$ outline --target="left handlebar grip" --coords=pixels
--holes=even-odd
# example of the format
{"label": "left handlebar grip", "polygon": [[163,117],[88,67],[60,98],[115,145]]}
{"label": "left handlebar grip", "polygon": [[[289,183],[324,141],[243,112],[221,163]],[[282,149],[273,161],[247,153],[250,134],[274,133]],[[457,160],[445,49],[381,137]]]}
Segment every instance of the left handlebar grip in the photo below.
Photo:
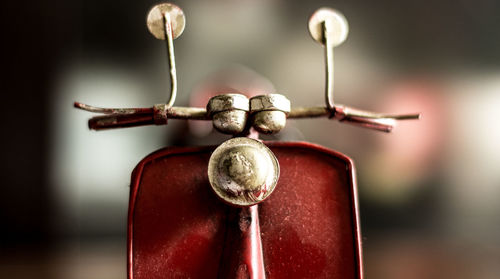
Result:
{"label": "left handlebar grip", "polygon": [[73,107],[91,112],[104,114],[104,115],[93,117],[88,122],[88,127],[93,130],[101,130],[119,128],[123,128],[140,126],[151,125],[163,125],[167,124],[168,110],[165,104],[159,104],[149,108],[106,108],[96,107],[76,102],[75,102]]}
{"label": "left handlebar grip", "polygon": [[152,125],[156,124],[154,118],[153,112],[147,114],[112,114],[94,117],[89,120],[88,123],[89,128],[93,130],[101,130],[117,128],[123,128],[141,126],[148,125]]}

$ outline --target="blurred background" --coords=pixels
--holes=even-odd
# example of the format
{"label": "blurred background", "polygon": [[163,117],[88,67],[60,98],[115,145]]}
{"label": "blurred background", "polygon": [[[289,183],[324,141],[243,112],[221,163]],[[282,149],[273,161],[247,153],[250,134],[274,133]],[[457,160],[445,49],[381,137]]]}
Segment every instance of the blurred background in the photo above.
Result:
{"label": "blurred background", "polygon": [[[498,122],[500,115],[500,2],[492,0],[466,1],[439,0],[430,2],[385,0],[377,1],[323,1],[235,0],[199,1],[174,1],[184,10],[187,22],[184,34],[175,41],[179,94],[176,105],[202,105],[196,97],[211,88],[215,75],[231,82],[234,73],[241,73],[244,89],[255,81],[262,90],[274,90],[289,97],[295,106],[323,105],[324,68],[322,47],[311,40],[307,28],[308,17],[319,7],[328,6],[342,11],[349,22],[350,32],[347,41],[335,49],[336,102],[381,112],[423,112],[422,120],[401,123],[391,135],[367,130],[323,119],[288,121],[288,128],[276,137],[287,140],[305,140],[323,145],[351,156],[357,166],[364,246],[366,278],[500,278],[500,130]],[[164,43],[153,38],[145,26],[146,14],[157,1],[77,1],[45,0],[4,3],[1,10],[2,30],[2,117],[3,121],[0,210],[0,278],[126,278],[126,222],[130,173],[139,160],[158,148],[174,144],[214,144],[222,140],[208,133],[209,127],[188,127],[180,121],[170,121],[168,126],[136,128],[102,132],[88,131],[86,121],[92,115],[72,108],[73,101],[108,107],[146,107],[165,101],[169,90],[167,60]]]}

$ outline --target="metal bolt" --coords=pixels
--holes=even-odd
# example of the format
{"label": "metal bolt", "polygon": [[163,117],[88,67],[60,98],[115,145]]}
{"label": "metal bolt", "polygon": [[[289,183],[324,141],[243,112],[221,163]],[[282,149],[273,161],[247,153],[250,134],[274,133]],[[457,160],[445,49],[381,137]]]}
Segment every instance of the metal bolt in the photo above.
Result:
{"label": "metal bolt", "polygon": [[220,145],[213,153],[210,158],[208,168],[208,174],[210,183],[212,188],[219,198],[228,204],[240,207],[250,206],[259,203],[268,197],[273,191],[277,183],[279,176],[279,165],[277,160],[273,153],[262,143],[253,139],[241,137],[237,137],[229,140]]}
{"label": "metal bolt", "polygon": [[238,134],[243,132],[246,126],[248,112],[249,110],[249,105],[248,98],[241,94],[223,94],[211,98],[207,105],[207,110],[212,119],[212,121],[214,128],[223,133],[230,134]]}
{"label": "metal bolt", "polygon": [[276,133],[285,127],[286,123],[287,115],[290,111],[290,101],[284,96],[280,94],[268,94],[264,95],[256,96],[250,99],[250,111],[252,115],[253,127],[258,131],[262,133],[269,134]]}

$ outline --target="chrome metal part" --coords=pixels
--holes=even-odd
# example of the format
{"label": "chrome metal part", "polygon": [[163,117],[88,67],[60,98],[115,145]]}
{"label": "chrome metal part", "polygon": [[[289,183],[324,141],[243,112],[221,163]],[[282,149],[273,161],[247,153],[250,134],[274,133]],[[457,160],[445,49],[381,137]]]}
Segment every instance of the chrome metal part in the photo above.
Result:
{"label": "chrome metal part", "polygon": [[253,205],[263,201],[273,192],[277,183],[279,176],[279,164],[275,156],[264,144],[257,140],[243,137],[237,137],[226,141],[219,146],[213,153],[210,158],[208,168],[208,176],[212,188],[219,198],[231,205],[239,207],[244,207]]}
{"label": "chrome metal part", "polygon": [[279,94],[268,94],[266,95],[262,95],[256,96],[250,99],[250,112],[252,115],[252,124],[255,129],[261,133],[270,134],[278,132],[285,127],[287,116],[291,109],[290,101],[283,95]]}
{"label": "chrome metal part", "polygon": [[207,107],[207,111],[212,120],[214,128],[223,133],[236,135],[243,132],[245,129],[247,121],[249,108],[249,102],[247,97],[241,94],[223,94],[211,98],[208,103]]}
{"label": "chrome metal part", "polygon": [[[211,120],[205,108],[187,107],[171,107],[166,110],[168,118],[177,119],[204,120]],[[151,113],[152,109],[150,108],[105,108],[97,107],[77,102],[75,102],[74,107],[82,110],[94,113],[99,113],[107,115],[118,114],[136,114],[140,113],[143,114],[147,113]],[[165,107],[165,104],[157,104],[153,106],[159,110],[160,110],[160,107]]]}

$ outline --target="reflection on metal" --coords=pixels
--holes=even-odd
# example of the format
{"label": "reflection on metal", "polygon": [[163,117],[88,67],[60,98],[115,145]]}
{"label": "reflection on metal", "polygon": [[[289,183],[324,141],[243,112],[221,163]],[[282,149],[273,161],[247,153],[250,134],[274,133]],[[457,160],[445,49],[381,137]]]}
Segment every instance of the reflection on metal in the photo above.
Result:
{"label": "reflection on metal", "polygon": [[268,94],[264,95],[261,95],[250,98],[250,112],[255,113],[261,111],[271,111],[269,110],[275,111],[275,110],[284,112],[285,114],[289,113],[291,108],[291,104],[289,100],[284,95],[278,94]]}
{"label": "reflection on metal", "polygon": [[88,123],[89,128],[93,130],[102,130],[116,128],[121,128],[151,125],[163,125],[167,124],[167,119],[174,119],[209,120],[211,119],[204,108],[183,107],[175,107],[167,108],[165,104],[159,104],[149,108],[101,108],[75,102],[73,107],[83,110],[95,113],[100,113],[104,115],[91,118]]}
{"label": "reflection on metal", "polygon": [[171,89],[170,93],[170,97],[166,105],[166,109],[172,107],[175,101],[177,93],[177,80],[173,40],[181,35],[185,26],[185,17],[183,11],[176,5],[168,3],[164,3],[154,6],[149,13],[147,19],[147,25],[150,32],[157,38],[162,40],[166,40],[167,44],[167,49],[170,72]]}
{"label": "reflection on metal", "polygon": [[266,199],[273,191],[277,183],[279,176],[279,165],[277,160],[273,153],[263,144],[256,140],[243,137],[237,137],[229,140],[221,144],[213,153],[210,158],[208,168],[208,176],[212,188],[219,198],[231,205],[241,207],[254,205]]}

